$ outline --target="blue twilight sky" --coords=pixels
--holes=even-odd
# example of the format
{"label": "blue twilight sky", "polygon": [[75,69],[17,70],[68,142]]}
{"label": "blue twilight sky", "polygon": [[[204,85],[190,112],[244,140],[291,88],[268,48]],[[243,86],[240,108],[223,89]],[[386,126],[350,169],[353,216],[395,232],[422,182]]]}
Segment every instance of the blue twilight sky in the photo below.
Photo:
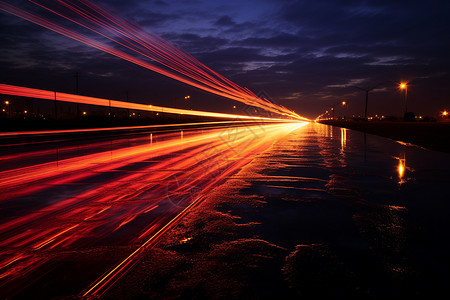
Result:
{"label": "blue twilight sky", "polygon": [[[101,2],[111,9],[129,18],[188,52],[205,64],[239,84],[257,93],[263,92],[277,102],[309,117],[315,117],[335,103],[345,100],[350,105],[336,114],[361,115],[364,111],[364,93],[350,86],[367,88],[385,81],[409,81],[408,96],[408,108],[417,114],[436,115],[445,108],[450,110],[450,5],[448,1],[397,1],[375,0],[361,1],[345,0],[297,1],[253,0],[230,1],[136,0],[126,1],[110,0]],[[132,101],[183,107],[184,94],[192,94],[192,108],[229,111],[235,102],[200,91],[108,55],[0,11],[0,82],[70,92],[75,90],[74,72],[80,72],[80,94],[123,99],[127,90]],[[400,115],[402,111],[402,96],[394,84],[386,84],[370,93],[369,114]],[[24,8],[29,6],[26,0],[8,1]]]}

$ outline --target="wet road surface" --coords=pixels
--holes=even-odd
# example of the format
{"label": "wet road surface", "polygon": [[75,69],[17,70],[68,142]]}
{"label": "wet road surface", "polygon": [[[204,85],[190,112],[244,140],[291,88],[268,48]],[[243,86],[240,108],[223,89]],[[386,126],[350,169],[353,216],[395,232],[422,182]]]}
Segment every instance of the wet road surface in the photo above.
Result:
{"label": "wet road surface", "polygon": [[[98,141],[81,146],[65,144],[58,150],[58,162],[54,161],[55,149],[30,149],[29,153],[8,153],[2,165],[0,207],[0,280],[2,295],[24,297],[39,295],[43,298],[73,295],[131,299],[139,297],[156,298],[261,298],[311,296],[379,296],[440,295],[446,292],[450,247],[446,237],[450,224],[446,187],[450,181],[450,159],[448,154],[430,151],[358,132],[313,123],[309,124],[279,124],[169,132]],[[22,163],[25,159],[39,164],[14,168],[14,160]]]}
{"label": "wet road surface", "polygon": [[142,252],[153,244],[161,234],[168,230],[212,189],[274,143],[277,139],[303,124],[252,125],[232,127],[204,128],[142,132],[118,137],[106,137],[86,142],[82,139],[64,138],[45,140],[44,144],[20,142],[2,147],[0,182],[0,289],[5,296],[30,297],[38,295],[43,298],[67,296],[84,296],[101,295],[138,262]]}
{"label": "wet road surface", "polygon": [[215,190],[163,238],[157,246],[150,250],[140,265],[105,297],[112,298],[118,297],[129,299],[138,297],[173,299],[177,298],[290,299],[317,297],[328,297],[332,299],[373,298],[444,297],[449,294],[447,289],[450,245],[446,237],[450,228],[450,216],[447,187],[450,182],[450,158],[448,154],[430,151],[359,132],[317,124],[310,124],[294,131],[281,139]]}

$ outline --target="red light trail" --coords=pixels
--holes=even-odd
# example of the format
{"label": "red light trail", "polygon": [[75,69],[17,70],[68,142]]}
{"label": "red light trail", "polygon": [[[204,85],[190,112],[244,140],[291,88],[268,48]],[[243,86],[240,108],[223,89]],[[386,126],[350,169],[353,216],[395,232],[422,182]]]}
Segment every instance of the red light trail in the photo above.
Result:
{"label": "red light trail", "polygon": [[[60,24],[2,1],[0,3],[0,9],[75,40],[163,75],[206,91],[281,115],[301,120],[306,121],[309,120],[286,108],[259,97],[249,90],[240,86],[209,68],[187,53],[175,47],[155,34],[145,31],[138,25],[126,19],[117,17],[94,3],[87,0],[71,1],[60,0],[56,1],[28,1],[48,12],[50,12],[65,22],[69,21],[77,27],[79,31],[69,28],[65,25]],[[110,46],[112,42],[123,51]],[[82,33],[88,30],[92,37]]]}
{"label": "red light trail", "polygon": [[[306,123],[292,123],[213,129],[185,131],[182,136],[179,132],[154,134],[150,140],[148,136],[136,138],[132,143],[137,145],[110,150],[99,142],[91,145],[95,153],[63,159],[57,164],[53,161],[39,163],[0,172],[0,211],[11,206],[18,210],[0,220],[0,294],[15,294],[23,287],[23,282],[46,272],[57,258],[93,245],[103,245],[113,240],[114,244],[127,245],[133,250],[83,292],[84,296],[102,294],[138,262],[143,251],[154,244],[160,235],[171,228],[194,205],[201,201],[206,193],[269,147],[278,139]],[[29,151],[23,155],[40,157],[41,152]],[[60,193],[60,187],[71,187],[71,193]],[[18,161],[22,158],[18,156],[8,159]],[[127,235],[116,234],[125,230]],[[100,274],[107,270],[100,270]]]}

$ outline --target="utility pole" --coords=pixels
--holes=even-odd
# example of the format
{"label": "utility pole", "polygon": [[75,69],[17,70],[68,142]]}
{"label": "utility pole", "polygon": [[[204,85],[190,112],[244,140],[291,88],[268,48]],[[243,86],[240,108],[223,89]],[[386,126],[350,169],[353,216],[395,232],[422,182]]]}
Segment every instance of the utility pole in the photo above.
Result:
{"label": "utility pole", "polygon": [[76,85],[76,95],[80,94],[79,93],[79,73],[77,72],[75,73]]}
{"label": "utility pole", "polygon": [[[76,87],[76,95],[79,95],[79,73],[77,72],[75,73]],[[77,102],[77,118],[81,117],[80,116],[79,102],[78,104]]]}
{"label": "utility pole", "polygon": [[384,81],[377,84],[372,87],[368,88],[364,88],[356,86],[349,86],[360,90],[361,90],[365,92],[365,108],[364,119],[367,120],[367,116],[368,100],[369,92],[373,91],[375,89],[381,85],[392,81]]}
{"label": "utility pole", "polygon": [[54,91],[54,98],[55,114],[55,120],[59,119],[58,118],[57,109],[57,102],[56,91]]}
{"label": "utility pole", "polygon": [[[126,101],[129,102],[129,93],[127,89],[126,94]],[[129,109],[127,109],[127,115],[129,119],[131,117]]]}
{"label": "utility pole", "polygon": [[367,119],[367,113],[368,101],[368,97],[370,90],[366,90],[365,92],[366,96],[365,101],[365,110],[364,117],[366,121]]}

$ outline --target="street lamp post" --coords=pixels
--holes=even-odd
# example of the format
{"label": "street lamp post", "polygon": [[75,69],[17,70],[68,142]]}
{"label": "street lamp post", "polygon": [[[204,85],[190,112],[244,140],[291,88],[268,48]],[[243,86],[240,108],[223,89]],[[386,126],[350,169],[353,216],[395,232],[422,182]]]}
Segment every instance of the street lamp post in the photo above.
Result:
{"label": "street lamp post", "polygon": [[[344,108],[347,104],[347,102],[346,101],[342,101],[341,103]],[[344,121],[346,119],[345,115],[345,111],[344,113],[343,117]]]}
{"label": "street lamp post", "polygon": [[7,105],[8,114],[8,118],[11,118],[11,106],[9,101],[5,101],[5,105]]}
{"label": "street lamp post", "polygon": [[402,83],[399,84],[399,87],[400,89],[405,91],[404,96],[404,114],[406,114],[408,110],[407,109],[407,93],[408,87],[407,83],[402,82]]}
{"label": "street lamp post", "polygon": [[[348,103],[345,101],[341,101],[343,102],[332,104],[331,110],[332,112],[332,118],[334,121],[335,117],[334,117],[335,115],[335,109],[336,105],[341,104],[343,106],[344,106]],[[328,113],[328,111],[325,112]]]}
{"label": "street lamp post", "polygon": [[189,101],[188,100],[191,98],[190,95],[188,95],[183,98],[186,100],[187,100],[187,103],[186,108],[189,109]]}

